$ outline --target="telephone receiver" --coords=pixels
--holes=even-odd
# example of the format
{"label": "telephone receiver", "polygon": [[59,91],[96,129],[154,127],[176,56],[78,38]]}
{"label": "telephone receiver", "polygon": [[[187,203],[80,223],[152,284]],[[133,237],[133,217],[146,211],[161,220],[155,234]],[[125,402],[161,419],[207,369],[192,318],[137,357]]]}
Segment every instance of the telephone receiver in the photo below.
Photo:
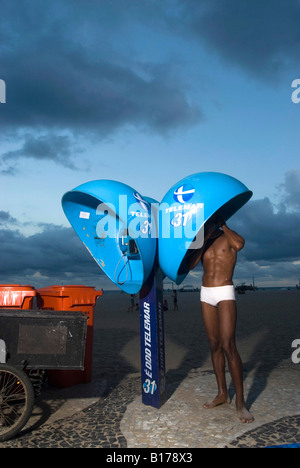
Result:
{"label": "telephone receiver", "polygon": [[[117,239],[118,245],[122,255],[118,261],[115,269],[114,276],[115,282],[120,286],[126,283],[129,277],[130,260],[140,260],[140,255],[139,250],[136,243],[134,239],[130,237],[128,230],[123,228],[118,231]],[[121,280],[120,277],[123,272],[125,268],[125,279]]]}
{"label": "telephone receiver", "polygon": [[134,260],[139,258],[139,250],[136,243],[134,239],[130,237],[127,229],[122,229],[119,233],[119,247],[121,251],[124,256],[132,256]]}

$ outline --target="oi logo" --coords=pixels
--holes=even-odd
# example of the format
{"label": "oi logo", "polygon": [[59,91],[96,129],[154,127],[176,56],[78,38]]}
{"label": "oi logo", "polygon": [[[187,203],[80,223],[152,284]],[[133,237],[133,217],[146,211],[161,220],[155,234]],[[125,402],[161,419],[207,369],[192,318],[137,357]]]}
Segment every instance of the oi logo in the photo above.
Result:
{"label": "oi logo", "polygon": [[150,204],[142,198],[140,194],[137,192],[136,191],[133,195],[137,201],[145,211],[149,212],[150,210]]}
{"label": "oi logo", "polygon": [[190,184],[184,184],[174,191],[174,199],[175,201],[183,204],[189,201],[193,196],[195,192],[195,188]]}

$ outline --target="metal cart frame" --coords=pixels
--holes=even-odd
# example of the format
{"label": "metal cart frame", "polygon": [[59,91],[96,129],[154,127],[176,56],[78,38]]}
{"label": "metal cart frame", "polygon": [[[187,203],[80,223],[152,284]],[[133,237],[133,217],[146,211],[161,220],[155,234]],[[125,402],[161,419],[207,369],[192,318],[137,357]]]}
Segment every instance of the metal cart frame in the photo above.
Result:
{"label": "metal cart frame", "polygon": [[30,310],[2,309],[0,313],[0,442],[8,440],[17,435],[26,424],[31,416],[34,405],[35,397],[40,393],[46,369],[70,369],[83,370],[88,316],[81,312],[42,310]]}

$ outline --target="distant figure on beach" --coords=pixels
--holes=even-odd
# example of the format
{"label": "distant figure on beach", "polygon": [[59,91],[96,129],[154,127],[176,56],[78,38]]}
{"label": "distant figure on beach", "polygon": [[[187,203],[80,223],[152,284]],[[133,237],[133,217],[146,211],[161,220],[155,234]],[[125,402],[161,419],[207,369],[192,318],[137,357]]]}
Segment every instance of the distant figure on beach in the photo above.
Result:
{"label": "distant figure on beach", "polygon": [[135,304],[135,296],[136,295],[132,294],[130,296],[130,307],[128,308],[128,312],[133,312]]}
{"label": "distant figure on beach", "polygon": [[166,311],[167,311],[169,307],[168,308],[168,303],[167,299],[164,299],[163,306],[163,310]]}
{"label": "distant figure on beach", "polygon": [[178,306],[177,291],[175,290],[173,290],[173,310],[176,311],[174,310],[179,310]]}
{"label": "distant figure on beach", "polygon": [[236,393],[236,407],[238,416],[242,423],[252,423],[254,419],[245,406],[243,382],[242,362],[235,343],[235,334],[237,314],[233,281],[233,274],[237,259],[237,254],[244,246],[245,241],[240,235],[228,228],[224,220],[220,218],[217,223],[207,226],[203,246],[190,255],[187,259],[189,269],[194,269],[201,259],[203,267],[203,273],[201,293],[201,299],[202,313],[204,324],[210,345],[213,366],[218,386],[218,394],[214,399],[204,404],[204,408],[211,409],[224,404],[230,403],[225,376],[225,356],[227,359],[228,365]]}

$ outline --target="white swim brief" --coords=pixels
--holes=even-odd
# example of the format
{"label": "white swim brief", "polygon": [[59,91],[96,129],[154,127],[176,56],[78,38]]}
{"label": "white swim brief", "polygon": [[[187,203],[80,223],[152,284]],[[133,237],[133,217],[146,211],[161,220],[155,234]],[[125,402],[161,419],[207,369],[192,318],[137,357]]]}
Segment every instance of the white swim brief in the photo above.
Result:
{"label": "white swim brief", "polygon": [[200,298],[201,302],[204,302],[209,304],[215,307],[219,304],[219,302],[227,300],[234,300],[235,302],[235,293],[234,286],[232,285],[225,285],[227,286],[215,287],[206,287],[202,286],[201,289],[201,293]]}

